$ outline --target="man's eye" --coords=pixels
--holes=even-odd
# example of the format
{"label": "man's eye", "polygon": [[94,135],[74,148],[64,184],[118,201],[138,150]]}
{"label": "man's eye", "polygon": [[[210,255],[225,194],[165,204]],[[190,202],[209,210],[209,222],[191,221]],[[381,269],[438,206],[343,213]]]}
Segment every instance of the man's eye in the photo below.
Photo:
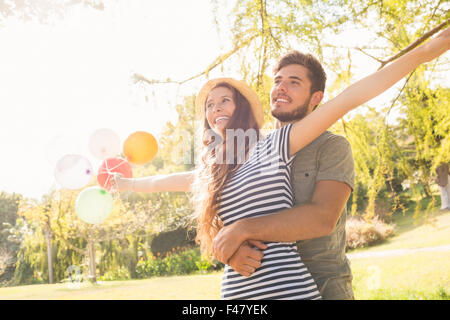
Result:
{"label": "man's eye", "polygon": [[209,108],[213,107],[213,105],[214,104],[210,103],[209,104],[208,103],[206,107]]}

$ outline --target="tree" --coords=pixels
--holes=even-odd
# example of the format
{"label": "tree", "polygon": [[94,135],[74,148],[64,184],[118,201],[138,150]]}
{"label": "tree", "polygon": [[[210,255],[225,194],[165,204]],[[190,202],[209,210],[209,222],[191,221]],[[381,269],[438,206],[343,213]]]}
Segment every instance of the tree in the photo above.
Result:
{"label": "tree", "polygon": [[[204,77],[208,78],[213,69],[217,69],[239,71],[243,79],[253,86],[265,106],[269,105],[269,93],[272,81],[268,67],[281,55],[293,48],[311,52],[321,60],[325,68],[335,79],[327,88],[326,96],[334,96],[356,79],[363,63],[357,64],[355,58],[366,60],[381,68],[426,41],[432,36],[450,24],[450,14],[441,0],[426,1],[422,0],[381,1],[375,0],[358,1],[354,0],[302,1],[285,0],[277,2],[270,2],[263,0],[237,0],[230,10],[224,2],[213,1],[215,18],[218,31],[227,38],[223,47],[229,48],[209,64],[203,71],[181,80],[169,80],[147,79],[143,74],[134,74],[134,81],[151,85],[165,83],[176,83],[181,85],[196,78]],[[369,204],[366,209],[367,217],[372,217],[375,213],[375,202],[387,184],[390,191],[394,210],[401,208],[398,192],[401,181],[392,182],[401,177],[413,177],[415,170],[408,158],[409,154],[402,147],[399,137],[404,137],[400,131],[406,127],[395,127],[386,120],[393,109],[409,108],[404,97],[411,77],[419,77],[424,80],[445,69],[445,61],[436,66],[435,62],[421,67],[423,72],[414,72],[408,77],[388,105],[373,114],[373,107],[368,104],[368,116],[375,122],[364,124],[363,118],[356,117],[354,122],[344,121],[332,128],[347,136],[353,148],[357,163],[357,185],[365,185],[369,193],[368,199]],[[341,33],[354,29],[364,30],[365,38],[358,38],[357,45],[342,45],[336,40]],[[363,128],[371,138],[367,141],[361,141],[361,137],[352,132]],[[369,149],[373,149],[372,156],[378,155],[378,159],[368,159],[369,155],[362,155]],[[448,97],[443,99],[442,105],[449,105]],[[221,19],[227,11],[228,20]],[[267,107],[265,119],[270,119]],[[272,127],[269,122],[268,129]]]}
{"label": "tree", "polygon": [[[406,146],[410,154],[410,166],[415,174],[408,175],[408,182],[413,185],[421,185],[423,188],[423,192],[426,197],[431,197],[432,200],[426,210],[427,213],[435,204],[431,186],[434,182],[435,170],[440,163],[450,161],[450,103],[450,90],[439,86],[435,89],[429,88],[429,84],[421,77],[417,75],[412,80],[406,89],[405,94],[401,99],[405,106],[402,110],[405,115],[401,122],[401,126],[408,136],[410,143]],[[416,206],[416,215],[419,215],[420,206]]]}
{"label": "tree", "polygon": [[[148,203],[145,205],[141,203],[137,204],[131,209],[129,205],[118,198],[114,200],[114,207],[110,217],[102,223],[97,225],[91,225],[84,222],[78,218],[74,209],[77,192],[74,191],[61,190],[57,193],[50,194],[45,200],[40,203],[29,200],[21,202],[19,209],[19,214],[35,227],[36,233],[45,234],[47,239],[51,238],[56,241],[59,245],[63,245],[68,248],[83,256],[88,263],[89,277],[90,281],[95,283],[97,278],[96,269],[96,243],[118,239],[123,239],[130,235],[137,236],[141,233],[151,230],[152,226],[150,222],[153,218],[152,212],[159,210]],[[52,251],[51,246],[47,245],[48,256],[50,257]],[[48,260],[48,270],[51,270],[51,257]],[[23,248],[25,253],[27,248]]]}
{"label": "tree", "polygon": [[0,0],[0,20],[12,17],[17,17],[25,21],[36,19],[41,23],[48,23],[55,17],[61,18],[70,8],[76,5],[83,5],[98,10],[103,10],[104,6],[103,1],[91,0],[42,0],[38,1],[30,0],[15,0],[17,1]]}
{"label": "tree", "polygon": [[17,212],[19,203],[22,198],[21,194],[9,194],[2,191],[0,194],[0,243],[2,248],[3,246],[6,250],[7,242],[7,236],[6,232],[2,232],[6,229],[14,226],[18,217]]}
{"label": "tree", "polygon": [[14,239],[10,237],[10,230],[15,227],[18,216],[17,212],[19,203],[23,197],[19,194],[9,194],[5,192],[1,192],[0,195],[0,282],[7,282],[12,278],[14,267],[16,260],[16,255],[19,247],[18,243],[14,241]]}

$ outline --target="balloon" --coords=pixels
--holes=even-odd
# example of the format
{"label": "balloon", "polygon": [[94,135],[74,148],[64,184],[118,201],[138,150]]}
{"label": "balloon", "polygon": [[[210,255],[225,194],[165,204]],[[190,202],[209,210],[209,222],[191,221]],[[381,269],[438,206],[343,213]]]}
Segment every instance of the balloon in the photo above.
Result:
{"label": "balloon", "polygon": [[63,156],[57,163],[54,174],[56,180],[63,188],[72,189],[79,189],[87,185],[90,181],[92,177],[93,171],[91,163],[87,159],[80,155],[71,154]]}
{"label": "balloon", "polygon": [[97,129],[91,136],[89,142],[89,148],[92,154],[97,158],[101,160],[105,160],[105,159],[114,157],[120,153],[121,142],[119,137],[117,136],[115,132],[109,129]]}
{"label": "balloon", "polygon": [[97,180],[100,186],[105,189],[109,191],[111,188],[111,182],[113,178],[112,175],[113,172],[121,173],[124,178],[132,178],[132,169],[130,164],[126,160],[118,158],[110,158],[105,160],[104,160],[98,171]]}
{"label": "balloon", "polygon": [[123,152],[126,157],[128,161],[134,164],[144,164],[152,160],[155,156],[158,150],[157,142],[153,135],[149,133],[142,131],[137,131],[129,136],[124,143],[123,148]]}
{"label": "balloon", "polygon": [[113,208],[113,199],[111,195],[105,190],[97,186],[93,186],[85,189],[77,197],[75,206],[75,210],[79,218],[85,222],[92,224],[97,224],[102,222],[107,219],[111,212]]}

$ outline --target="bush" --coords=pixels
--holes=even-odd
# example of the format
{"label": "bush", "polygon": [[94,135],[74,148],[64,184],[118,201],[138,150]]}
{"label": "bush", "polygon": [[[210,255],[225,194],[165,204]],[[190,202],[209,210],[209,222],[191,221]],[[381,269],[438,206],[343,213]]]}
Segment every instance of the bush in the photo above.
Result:
{"label": "bush", "polygon": [[14,275],[15,265],[15,261],[11,253],[6,249],[0,247],[0,287],[5,286],[7,286],[11,281]]}
{"label": "bush", "polygon": [[202,259],[199,248],[193,248],[178,252],[174,249],[163,257],[159,253],[145,260],[142,260],[138,262],[136,270],[138,278],[147,278],[155,276],[162,276],[177,275],[190,274],[198,272],[206,272],[223,268],[223,264],[217,261],[209,262]]}
{"label": "bush", "polygon": [[195,231],[184,228],[180,228],[170,231],[162,232],[153,239],[151,243],[151,252],[155,255],[159,252],[161,255],[165,255],[170,252],[173,252],[173,248],[185,248],[192,247],[195,243]]}
{"label": "bush", "polygon": [[0,249],[0,277],[5,272],[8,267],[12,264],[13,260],[11,253],[6,250],[7,249],[1,248]]}
{"label": "bush", "polygon": [[347,220],[346,227],[346,249],[353,249],[357,248],[370,246],[381,242],[385,240],[390,236],[394,235],[394,226],[385,223],[376,217],[370,221],[366,221],[359,217],[352,217]]}
{"label": "bush", "polygon": [[102,276],[98,277],[99,282],[100,281],[108,281],[123,280],[127,280],[131,279],[130,273],[129,272],[127,268],[119,267],[118,269],[105,272]]}

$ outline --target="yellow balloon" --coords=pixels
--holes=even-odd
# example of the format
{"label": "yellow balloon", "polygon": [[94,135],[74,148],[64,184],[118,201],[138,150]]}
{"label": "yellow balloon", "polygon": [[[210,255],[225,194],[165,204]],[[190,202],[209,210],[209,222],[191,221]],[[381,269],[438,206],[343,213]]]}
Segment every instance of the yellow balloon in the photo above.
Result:
{"label": "yellow balloon", "polygon": [[123,152],[125,156],[130,163],[137,164],[144,164],[150,161],[155,157],[158,150],[158,145],[156,140],[154,136],[149,133],[142,131],[137,131],[129,136],[125,141],[123,147]]}

